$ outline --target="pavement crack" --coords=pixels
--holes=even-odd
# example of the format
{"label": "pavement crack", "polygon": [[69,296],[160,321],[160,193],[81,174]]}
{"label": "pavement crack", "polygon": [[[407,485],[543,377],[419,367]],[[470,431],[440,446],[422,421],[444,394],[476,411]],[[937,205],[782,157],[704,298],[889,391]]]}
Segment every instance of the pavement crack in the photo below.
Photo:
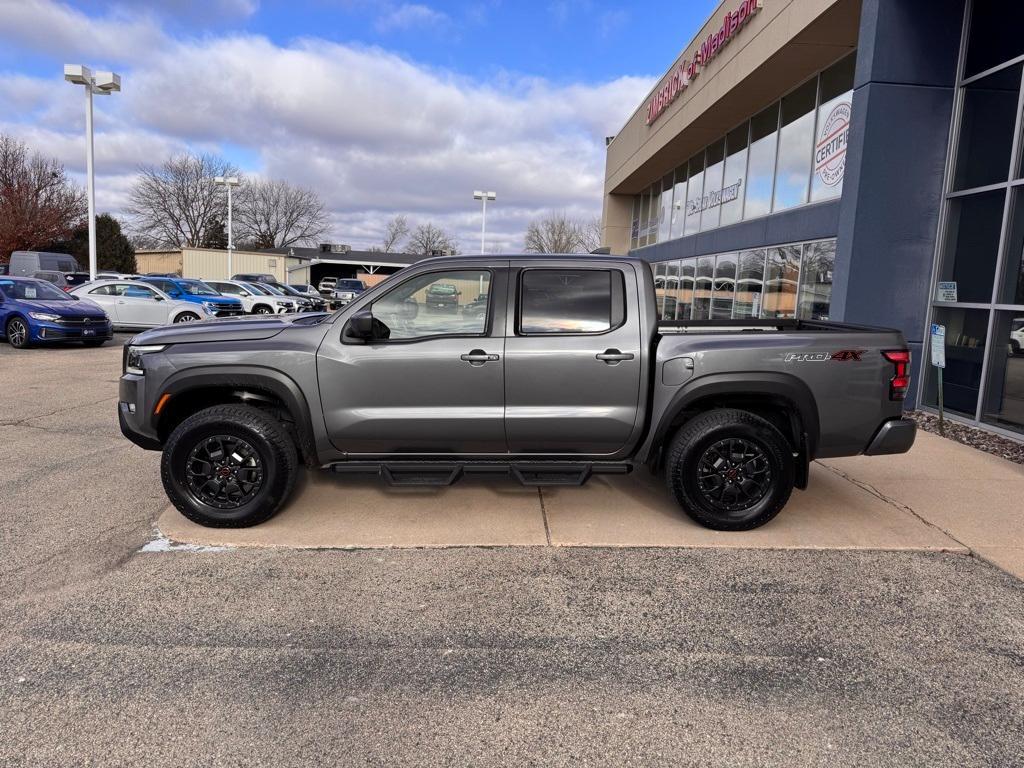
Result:
{"label": "pavement crack", "polygon": [[[0,421],[0,427],[35,426],[28,423],[28,422],[53,416],[65,412],[78,410],[114,400],[117,401],[117,395],[112,396],[107,396],[98,400],[69,406],[63,406],[47,413],[36,414],[12,421]],[[37,427],[36,428],[43,429],[43,427]]]}
{"label": "pavement crack", "polygon": [[547,546],[552,546],[552,540],[547,512],[542,488],[538,486],[538,494],[541,510]]}
{"label": "pavement crack", "polygon": [[887,504],[914,517],[922,523],[932,529],[941,533],[961,546],[971,555],[975,555],[973,549],[958,538],[950,531],[934,523],[926,518],[909,506],[885,494],[870,484],[857,479],[837,468],[817,460],[819,465],[872,495]]}

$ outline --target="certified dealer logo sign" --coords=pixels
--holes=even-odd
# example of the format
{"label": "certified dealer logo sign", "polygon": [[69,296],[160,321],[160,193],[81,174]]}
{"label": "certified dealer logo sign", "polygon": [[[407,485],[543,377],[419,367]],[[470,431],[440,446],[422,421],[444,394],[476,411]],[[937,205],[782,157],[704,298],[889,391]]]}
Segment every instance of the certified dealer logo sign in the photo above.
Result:
{"label": "certified dealer logo sign", "polygon": [[841,182],[844,175],[847,145],[850,125],[851,107],[850,102],[841,102],[834,107],[825,120],[819,133],[819,138],[815,148],[815,171],[823,183],[829,186],[835,186]]}

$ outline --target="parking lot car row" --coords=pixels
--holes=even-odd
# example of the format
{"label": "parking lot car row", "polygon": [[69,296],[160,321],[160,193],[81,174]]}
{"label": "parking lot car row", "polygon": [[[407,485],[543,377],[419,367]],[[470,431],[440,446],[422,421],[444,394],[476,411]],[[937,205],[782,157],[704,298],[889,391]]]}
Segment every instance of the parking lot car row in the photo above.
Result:
{"label": "parking lot car row", "polygon": [[99,346],[111,338],[114,330],[141,330],[166,325],[253,314],[258,315],[305,313],[325,310],[329,303],[318,295],[307,295],[305,291],[316,291],[310,286],[299,288],[262,281],[274,277],[267,275],[248,276],[260,279],[251,282],[238,279],[205,281],[167,274],[136,275],[104,274],[94,281],[68,281],[66,276],[80,274],[55,271],[62,281],[44,279],[46,275],[19,276],[13,275],[0,276],[0,335],[14,348],[60,342],[79,341],[91,346]]}

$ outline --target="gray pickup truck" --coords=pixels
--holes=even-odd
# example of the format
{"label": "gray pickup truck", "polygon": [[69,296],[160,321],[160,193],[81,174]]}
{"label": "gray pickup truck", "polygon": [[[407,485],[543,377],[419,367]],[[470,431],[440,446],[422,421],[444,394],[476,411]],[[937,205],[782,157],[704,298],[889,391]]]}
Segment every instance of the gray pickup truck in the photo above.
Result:
{"label": "gray pickup truck", "polygon": [[[782,510],[794,486],[805,489],[812,458],[905,453],[914,442],[915,424],[902,418],[903,398],[909,386],[909,352],[900,332],[835,323],[780,319],[658,323],[652,270],[641,260],[611,257],[518,256],[514,257],[447,257],[420,261],[368,291],[336,313],[209,321],[146,331],[126,344],[119,400],[120,429],[139,447],[163,451],[161,473],[168,497],[185,516],[207,526],[248,526],[267,520],[287,500],[300,463],[341,473],[372,472],[392,484],[447,485],[470,473],[501,473],[529,485],[582,484],[594,473],[624,474],[642,466],[663,474],[669,490],[686,513],[706,527],[738,531],[762,525]],[[431,287],[441,284],[465,297],[454,310],[430,306]]]}

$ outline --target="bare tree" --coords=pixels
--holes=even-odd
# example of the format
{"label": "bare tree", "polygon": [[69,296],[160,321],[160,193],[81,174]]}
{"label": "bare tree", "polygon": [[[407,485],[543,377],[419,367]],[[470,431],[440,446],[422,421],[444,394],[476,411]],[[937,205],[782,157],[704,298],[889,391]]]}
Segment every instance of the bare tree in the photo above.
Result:
{"label": "bare tree", "polygon": [[68,239],[76,225],[87,215],[87,205],[84,190],[76,186],[67,178],[64,167],[55,159],[45,157],[38,153],[30,153],[25,144],[6,135],[0,135],[0,259],[6,260],[11,251],[39,248],[50,242]]}
{"label": "bare tree", "polygon": [[579,246],[581,251],[585,253],[592,253],[601,247],[602,241],[602,224],[600,216],[595,216],[582,221],[579,226]]}
{"label": "bare tree", "polygon": [[207,239],[210,229],[226,219],[226,195],[214,184],[213,177],[237,175],[237,168],[224,159],[213,155],[186,153],[169,159],[159,166],[145,166],[140,169],[140,176],[130,191],[126,212],[132,217],[134,233],[138,240],[170,247],[198,247]]}
{"label": "bare tree", "polygon": [[283,248],[298,244],[316,243],[329,227],[328,219],[324,203],[313,190],[295,186],[283,180],[255,180],[246,183],[240,190],[234,212],[234,218],[237,223],[238,239],[256,248]]}
{"label": "bare tree", "polygon": [[581,231],[581,224],[568,216],[563,212],[553,212],[541,218],[531,221],[528,225],[525,237],[524,247],[527,252],[536,253],[575,253],[583,250]]}
{"label": "bare tree", "polygon": [[404,215],[397,215],[387,222],[383,242],[383,252],[388,253],[392,253],[409,234],[409,227],[407,219]]}
{"label": "bare tree", "polygon": [[455,238],[450,234],[428,222],[417,227],[413,230],[408,243],[406,249],[413,253],[427,255],[437,252],[445,252],[452,253],[456,252]]}

